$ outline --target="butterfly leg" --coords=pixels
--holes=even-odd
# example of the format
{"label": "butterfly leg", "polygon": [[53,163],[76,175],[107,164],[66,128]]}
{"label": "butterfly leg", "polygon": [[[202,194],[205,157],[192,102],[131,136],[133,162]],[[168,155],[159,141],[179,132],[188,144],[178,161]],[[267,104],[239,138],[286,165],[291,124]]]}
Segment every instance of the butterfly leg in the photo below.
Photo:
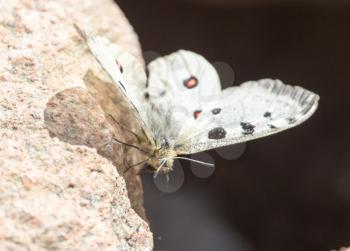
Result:
{"label": "butterfly leg", "polygon": [[167,186],[168,186],[170,181],[170,177],[168,173],[166,174],[166,178]]}
{"label": "butterfly leg", "polygon": [[163,163],[162,161],[159,167],[158,167],[153,176],[153,178],[157,178],[158,175],[162,168],[166,162],[168,160],[163,160]]}
{"label": "butterfly leg", "polygon": [[152,157],[149,158],[144,160],[132,165],[128,166],[126,170],[125,169],[124,174],[130,170],[132,168],[145,163]]}

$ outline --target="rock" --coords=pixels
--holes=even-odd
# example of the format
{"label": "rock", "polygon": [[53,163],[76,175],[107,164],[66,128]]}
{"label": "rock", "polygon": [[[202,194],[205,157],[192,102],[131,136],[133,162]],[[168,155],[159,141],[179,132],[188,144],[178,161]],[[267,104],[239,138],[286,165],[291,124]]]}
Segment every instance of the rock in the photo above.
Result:
{"label": "rock", "polygon": [[[151,250],[153,246],[152,234],[148,225],[139,215],[145,218],[142,203],[142,188],[140,180],[132,170],[126,176],[126,183],[120,171],[125,169],[125,163],[138,159],[136,154],[131,155],[120,145],[111,143],[111,136],[122,131],[115,132],[96,102],[87,91],[83,79],[89,69],[101,79],[110,80],[91,54],[72,24],[75,24],[91,33],[103,35],[116,42],[141,60],[140,48],[137,37],[123,14],[112,0],[62,0],[58,1],[36,0],[13,0],[0,2],[0,198],[0,250]],[[127,186],[131,203],[128,197]]]}
{"label": "rock", "polygon": [[[339,251],[350,251],[350,248],[343,247],[338,250]],[[333,251],[338,251],[336,250],[330,250]]]}

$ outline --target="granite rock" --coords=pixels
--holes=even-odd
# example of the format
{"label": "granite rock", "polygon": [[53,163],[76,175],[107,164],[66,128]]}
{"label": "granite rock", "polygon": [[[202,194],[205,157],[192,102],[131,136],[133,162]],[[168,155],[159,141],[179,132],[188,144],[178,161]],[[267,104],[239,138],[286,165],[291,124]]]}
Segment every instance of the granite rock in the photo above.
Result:
{"label": "granite rock", "polygon": [[[141,52],[137,37],[124,15],[112,0],[35,0],[0,1],[0,194],[0,250],[151,250],[153,246],[152,234],[146,222],[142,205],[142,188],[139,177],[130,172],[126,181],[118,171],[124,164],[125,152],[120,145],[114,145],[109,152],[114,157],[110,159],[102,147],[110,145],[112,128],[94,99],[87,92],[83,79],[89,68],[101,79],[109,79],[85,45],[83,40],[74,28],[74,24],[91,33],[102,34],[122,46],[141,60]],[[65,103],[69,109],[60,110]]]}

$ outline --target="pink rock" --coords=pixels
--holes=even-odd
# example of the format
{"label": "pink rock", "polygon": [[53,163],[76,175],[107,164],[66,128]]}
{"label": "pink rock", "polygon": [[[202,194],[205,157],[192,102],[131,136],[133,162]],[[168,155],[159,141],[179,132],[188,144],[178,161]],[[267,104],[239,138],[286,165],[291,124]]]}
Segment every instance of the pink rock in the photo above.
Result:
{"label": "pink rock", "polygon": [[[102,112],[87,93],[83,78],[89,68],[101,79],[108,79],[108,75],[104,73],[72,25],[76,24],[92,33],[105,36],[122,46],[141,60],[141,53],[137,37],[121,10],[111,0],[64,0],[58,1],[36,0],[12,0],[1,2],[0,29],[0,235],[0,250],[152,250],[153,246],[152,234],[148,225],[139,215],[144,216],[142,204],[142,188],[139,178],[133,172],[124,178],[116,170],[122,170],[124,152],[117,146],[112,146],[113,159],[107,155],[102,143],[110,140],[111,126],[106,122]],[[84,114],[91,116],[89,121]],[[66,104],[69,109],[62,109]],[[134,155],[127,158],[138,158]]]}

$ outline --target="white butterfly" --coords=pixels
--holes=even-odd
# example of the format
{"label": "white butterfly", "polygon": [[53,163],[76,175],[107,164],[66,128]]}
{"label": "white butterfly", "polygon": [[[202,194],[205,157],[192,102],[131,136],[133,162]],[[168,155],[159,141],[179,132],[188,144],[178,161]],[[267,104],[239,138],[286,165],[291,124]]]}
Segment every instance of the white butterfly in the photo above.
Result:
{"label": "white butterfly", "polygon": [[[222,90],[217,72],[209,62],[201,56],[193,52],[180,50],[167,56],[156,59],[148,65],[148,74],[135,58],[115,44],[102,37],[86,37],[89,48],[102,66],[110,75],[114,84],[107,87],[109,94],[105,99],[113,99],[121,90],[143,134],[137,136],[140,140],[138,146],[134,146],[146,155],[145,161],[154,168],[156,174],[160,172],[167,173],[172,170],[174,159],[181,158],[188,159],[178,155],[195,153],[227,145],[243,142],[276,133],[298,125],[310,117],[317,110],[319,96],[301,87],[286,85],[279,80],[265,79],[243,83],[238,87],[232,87]],[[119,125],[127,129],[128,125]]]}

